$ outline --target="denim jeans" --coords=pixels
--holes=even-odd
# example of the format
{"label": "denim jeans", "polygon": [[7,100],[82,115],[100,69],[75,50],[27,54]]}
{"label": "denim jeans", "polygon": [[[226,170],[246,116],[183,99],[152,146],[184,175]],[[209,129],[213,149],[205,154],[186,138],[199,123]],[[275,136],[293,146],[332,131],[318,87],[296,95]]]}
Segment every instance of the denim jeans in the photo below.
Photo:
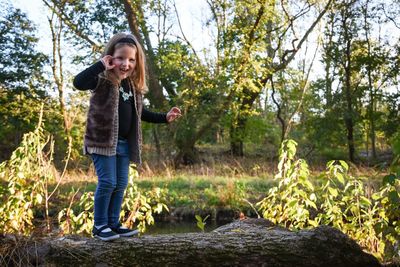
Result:
{"label": "denim jeans", "polygon": [[98,182],[94,199],[94,225],[104,225],[106,224],[112,227],[117,225],[119,223],[119,219],[124,193],[128,183],[129,165],[129,148],[126,140],[118,140],[118,142],[115,156],[107,156],[96,154],[91,154],[92,158],[98,178]]}

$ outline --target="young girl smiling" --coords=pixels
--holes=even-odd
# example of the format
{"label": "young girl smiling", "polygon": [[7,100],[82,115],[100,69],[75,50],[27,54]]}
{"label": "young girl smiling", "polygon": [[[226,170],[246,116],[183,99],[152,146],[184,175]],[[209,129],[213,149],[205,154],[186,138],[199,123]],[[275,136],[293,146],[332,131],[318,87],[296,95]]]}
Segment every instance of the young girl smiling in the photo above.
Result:
{"label": "young girl smiling", "polygon": [[94,202],[94,218],[93,235],[101,240],[108,241],[137,234],[137,230],[128,229],[119,222],[120,212],[124,194],[128,182],[129,162],[141,165],[141,120],[156,123],[164,123],[171,122],[182,115],[179,108],[174,107],[167,113],[157,113],[146,110],[143,106],[143,95],[147,89],[145,75],[145,57],[142,47],[133,35],[124,33],[118,33],[113,36],[106,46],[101,60],[97,62],[77,75],[74,80],[74,87],[80,90],[92,90],[84,140],[84,153],[91,155],[98,179]]}

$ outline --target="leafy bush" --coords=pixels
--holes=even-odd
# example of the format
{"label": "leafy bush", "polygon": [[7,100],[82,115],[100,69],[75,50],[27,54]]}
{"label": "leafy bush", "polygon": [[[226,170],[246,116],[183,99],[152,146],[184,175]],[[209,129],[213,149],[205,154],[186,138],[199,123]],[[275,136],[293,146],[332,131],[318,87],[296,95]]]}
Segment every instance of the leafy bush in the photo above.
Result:
{"label": "leafy bush", "polygon": [[[310,179],[309,170],[306,162],[301,159],[295,160],[296,148],[297,143],[292,140],[285,140],[282,144],[280,152],[280,161],[278,167],[278,173],[275,177],[280,183],[270,189],[267,196],[257,204],[265,218],[294,230],[313,227],[320,225],[330,225],[339,229],[354,239],[363,247],[376,256],[382,259],[399,256],[400,224],[400,177],[398,172],[385,176],[383,185],[377,190],[366,186],[365,178],[351,176],[348,172],[348,165],[343,161],[331,161],[327,163],[327,171],[320,176],[319,184],[313,184]],[[394,160],[398,160],[398,155]]]}
{"label": "leafy bush", "polygon": [[[166,192],[164,189],[154,188],[152,190],[141,192],[133,181],[138,177],[138,173],[131,164],[130,169],[129,182],[125,197],[122,205],[121,218],[129,227],[136,223],[138,229],[142,233],[146,231],[146,225],[154,225],[153,213],[162,213],[164,209],[168,211],[168,207],[164,204]],[[92,192],[85,192],[80,198],[79,203],[72,209],[72,204],[75,194],[73,195],[70,206],[60,211],[58,215],[59,223],[63,233],[73,233],[82,234],[80,233],[90,234],[93,226],[93,218],[94,196]]]}
{"label": "leafy bush", "polygon": [[[49,136],[45,136],[42,126],[41,113],[38,125],[35,130],[24,135],[21,143],[17,149],[13,152],[10,159],[0,164],[0,178],[6,184],[0,191],[1,202],[0,207],[0,232],[7,233],[12,233],[27,234],[33,229],[34,207],[41,207],[45,203],[46,215],[48,215],[48,202],[49,198],[47,188],[48,182],[54,179],[55,170],[52,161],[54,143]],[[48,153],[44,148],[49,146]]]}
{"label": "leafy bush", "polygon": [[[24,135],[21,144],[12,154],[10,159],[0,164],[0,233],[10,233],[29,234],[33,229],[34,212],[38,209],[44,208],[44,212],[48,230],[50,230],[49,201],[58,186],[50,194],[48,190],[49,182],[54,181],[57,173],[53,163],[54,142],[49,134],[45,134],[42,125],[42,112],[38,124],[35,130]],[[126,223],[131,224],[137,222],[140,231],[145,232],[146,224],[150,225],[154,223],[153,213],[160,213],[169,208],[163,203],[166,191],[158,188],[145,192],[140,192],[132,180],[138,175],[131,165],[128,190],[123,205],[122,219],[127,219]],[[58,220],[63,233],[90,233],[93,225],[93,215],[94,197],[92,192],[86,192],[81,195],[78,204],[72,205],[78,192],[73,191],[69,207],[59,211]]]}

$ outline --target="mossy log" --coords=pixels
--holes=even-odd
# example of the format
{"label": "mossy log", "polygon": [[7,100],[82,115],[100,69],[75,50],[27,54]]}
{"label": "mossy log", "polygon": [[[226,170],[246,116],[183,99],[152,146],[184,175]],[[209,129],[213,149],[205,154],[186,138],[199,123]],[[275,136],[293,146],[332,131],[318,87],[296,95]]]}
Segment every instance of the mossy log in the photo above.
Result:
{"label": "mossy log", "polygon": [[315,266],[343,266],[356,267],[381,266],[376,258],[362,250],[357,243],[338,230],[327,226],[321,226],[311,230],[304,230],[293,232],[283,228],[275,226],[267,220],[259,219],[248,219],[231,223],[208,233],[197,233],[175,234],[134,237],[121,239],[113,242],[103,242],[97,239],[74,236],[68,236],[60,238],[45,238],[41,240],[31,241],[20,247],[19,254],[25,254],[31,264],[42,266],[273,266],[277,267],[282,266],[310,267]]}

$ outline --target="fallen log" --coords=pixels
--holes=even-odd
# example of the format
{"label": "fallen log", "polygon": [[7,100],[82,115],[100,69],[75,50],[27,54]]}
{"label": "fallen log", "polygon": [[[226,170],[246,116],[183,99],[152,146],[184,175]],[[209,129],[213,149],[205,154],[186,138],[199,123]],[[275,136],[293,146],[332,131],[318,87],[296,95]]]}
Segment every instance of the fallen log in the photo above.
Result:
{"label": "fallen log", "polygon": [[[188,266],[292,266],[301,267],[322,266],[326,267],[333,266],[366,267],[381,266],[377,259],[371,255],[364,252],[357,243],[335,228],[324,226],[320,226],[311,230],[304,230],[293,232],[281,227],[274,226],[269,220],[260,219],[248,219],[231,223],[208,233],[196,233],[157,235],[120,239],[113,242],[104,242],[96,239],[77,236],[67,236],[60,238],[47,238],[28,242],[19,248],[19,255],[24,255],[31,265],[46,266]],[[7,255],[3,255],[3,259],[7,259]]]}

